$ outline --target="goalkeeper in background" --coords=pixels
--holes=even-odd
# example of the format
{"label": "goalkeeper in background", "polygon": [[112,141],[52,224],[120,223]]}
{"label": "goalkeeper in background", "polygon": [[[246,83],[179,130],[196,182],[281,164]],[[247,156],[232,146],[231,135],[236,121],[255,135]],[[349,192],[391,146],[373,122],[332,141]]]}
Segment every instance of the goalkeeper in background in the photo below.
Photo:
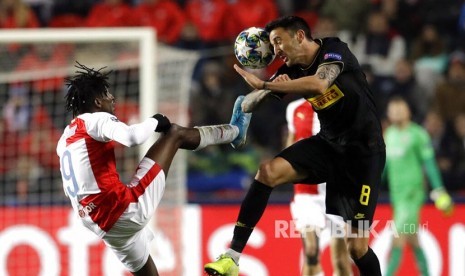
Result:
{"label": "goalkeeper in background", "polygon": [[[388,102],[387,115],[391,125],[385,130],[386,156],[387,154],[385,173],[388,179],[391,203],[393,208],[394,220],[399,236],[394,238],[387,270],[385,275],[389,276],[395,274],[400,262],[403,248],[406,243],[410,245],[414,252],[421,275],[429,275],[426,258],[418,240],[419,215],[426,198],[426,190],[424,184],[423,167],[427,175],[432,188],[431,197],[436,207],[447,215],[451,214],[453,210],[453,203],[450,197],[444,189],[440,174],[435,160],[434,151],[428,134],[421,126],[411,121],[411,113],[407,103],[402,97],[394,97]],[[417,230],[412,233],[411,229]]]}

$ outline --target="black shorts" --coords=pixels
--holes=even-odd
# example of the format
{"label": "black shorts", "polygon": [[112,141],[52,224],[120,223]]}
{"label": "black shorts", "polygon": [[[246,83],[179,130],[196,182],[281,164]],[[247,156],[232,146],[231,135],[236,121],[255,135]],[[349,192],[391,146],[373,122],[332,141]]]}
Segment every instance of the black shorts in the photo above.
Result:
{"label": "black shorts", "polygon": [[313,184],[326,182],[326,213],[342,216],[346,222],[351,224],[353,227],[366,229],[371,226],[378,198],[379,188],[381,181],[381,177],[385,163],[385,152],[375,153],[369,156],[351,153],[342,153],[333,149],[327,142],[318,136],[313,137],[301,140],[281,152],[278,156],[283,158],[289,162],[298,173],[306,174],[306,179],[298,180],[298,183],[306,183]]}

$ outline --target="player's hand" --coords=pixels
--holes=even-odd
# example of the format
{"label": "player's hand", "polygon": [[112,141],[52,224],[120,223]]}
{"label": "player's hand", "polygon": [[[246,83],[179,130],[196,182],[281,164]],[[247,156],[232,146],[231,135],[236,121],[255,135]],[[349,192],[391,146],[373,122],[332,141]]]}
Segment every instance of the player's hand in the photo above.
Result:
{"label": "player's hand", "polygon": [[441,211],[447,216],[451,216],[453,212],[454,206],[453,200],[444,188],[437,188],[433,190],[432,190],[430,194],[431,199],[433,200],[436,208]]}
{"label": "player's hand", "polygon": [[248,84],[255,89],[263,89],[264,81],[259,78],[253,74],[244,70],[236,64],[234,64],[234,69],[235,69],[237,73],[239,73]]}
{"label": "player's hand", "polygon": [[279,75],[275,78],[274,78],[272,82],[282,82],[289,81],[292,79],[286,74],[281,74],[283,75]]}
{"label": "player's hand", "polygon": [[153,116],[152,117],[156,119],[158,122],[155,132],[166,132],[170,129],[171,125],[171,123],[169,119],[165,115],[158,113]]}

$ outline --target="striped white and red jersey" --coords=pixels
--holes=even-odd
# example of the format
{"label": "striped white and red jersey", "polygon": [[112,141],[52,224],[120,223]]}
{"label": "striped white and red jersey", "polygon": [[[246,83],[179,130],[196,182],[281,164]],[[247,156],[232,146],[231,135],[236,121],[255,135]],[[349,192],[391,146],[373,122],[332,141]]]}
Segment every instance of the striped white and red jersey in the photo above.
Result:
{"label": "striped white and red jersey", "polygon": [[[316,134],[320,131],[320,123],[318,119],[317,115],[314,111],[311,104],[306,100],[302,98],[289,103],[286,110],[286,118],[288,125],[288,129],[289,133],[294,135],[294,143],[302,139],[307,138]],[[300,184],[296,183],[294,186],[294,194],[320,194],[324,189],[323,185],[316,185]]]}
{"label": "striped white and red jersey", "polygon": [[[144,193],[145,187],[144,181],[140,180],[140,185],[132,187],[121,182],[116,167],[114,151],[114,141],[129,147],[141,144],[154,134],[158,121],[153,118],[149,118],[140,123],[129,126],[119,121],[114,115],[104,112],[82,114],[76,117],[65,129],[57,145],[57,153],[60,159],[60,169],[62,176],[64,192],[70,200],[74,210],[78,213],[85,225],[102,238],[111,228],[131,202],[137,202],[139,196]],[[150,178],[159,173],[160,168],[157,164],[148,173]]]}

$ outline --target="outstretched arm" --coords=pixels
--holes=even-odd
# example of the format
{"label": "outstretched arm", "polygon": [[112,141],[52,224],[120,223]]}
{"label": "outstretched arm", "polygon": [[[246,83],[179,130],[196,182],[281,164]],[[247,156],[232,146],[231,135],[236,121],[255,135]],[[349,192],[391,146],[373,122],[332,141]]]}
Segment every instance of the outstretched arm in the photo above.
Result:
{"label": "outstretched arm", "polygon": [[121,144],[125,146],[130,147],[142,144],[152,136],[156,127],[158,123],[156,119],[152,118],[149,118],[138,124],[128,125],[119,121],[114,121],[110,120],[102,127],[102,131],[104,136]]}
{"label": "outstretched arm", "polygon": [[171,126],[169,119],[165,116],[161,114],[157,114],[152,117],[147,119],[142,122],[137,124],[129,125],[119,121],[116,117],[112,116],[105,119],[100,122],[100,127],[102,131],[102,135],[107,138],[115,141],[125,146],[130,147],[142,144],[152,136],[154,131],[159,132],[164,132],[168,130]]}
{"label": "outstretched arm", "polygon": [[238,66],[234,65],[235,70],[242,76],[247,83],[255,89],[264,89],[282,93],[291,93],[307,95],[312,94],[323,94],[327,89],[327,88],[333,84],[335,80],[341,72],[341,65],[337,63],[331,63],[329,64],[324,64],[319,67],[315,75],[309,76],[287,81],[274,82],[270,82],[259,79],[259,78],[251,73],[244,70]]}

